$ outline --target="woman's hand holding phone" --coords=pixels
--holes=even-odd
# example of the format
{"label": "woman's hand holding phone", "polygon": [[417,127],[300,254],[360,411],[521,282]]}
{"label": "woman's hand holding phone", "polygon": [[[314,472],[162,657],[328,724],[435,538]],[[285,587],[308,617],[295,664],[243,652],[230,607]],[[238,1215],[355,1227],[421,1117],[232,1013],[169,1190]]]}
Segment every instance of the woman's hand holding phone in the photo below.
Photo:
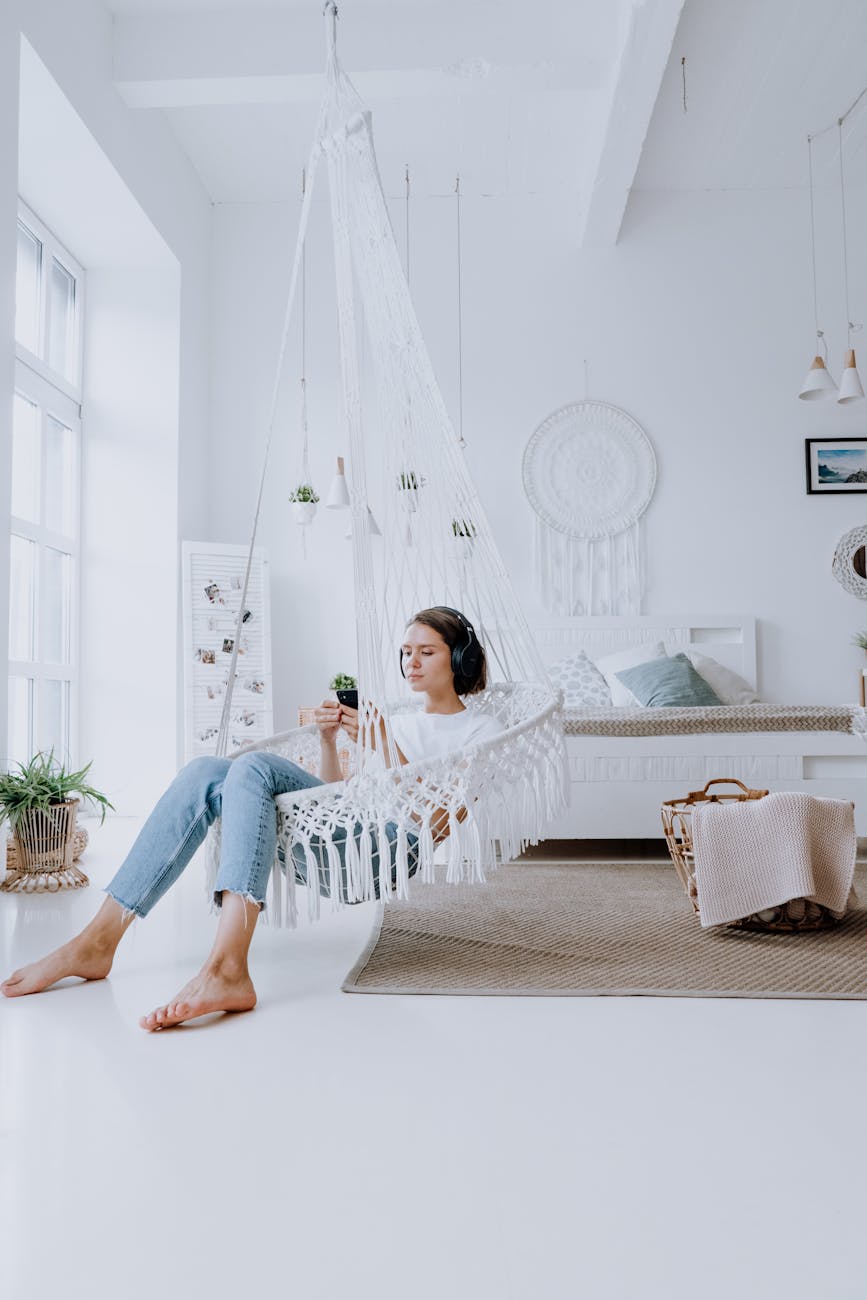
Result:
{"label": "woman's hand holding phone", "polygon": [[337,734],[341,725],[341,706],[334,699],[325,699],[315,711],[315,719],[319,732],[321,741],[326,744],[336,744]]}
{"label": "woman's hand holding phone", "polygon": [[349,706],[341,703],[338,707],[339,711],[340,723],[352,743],[356,743],[358,736],[359,729],[358,710]]}

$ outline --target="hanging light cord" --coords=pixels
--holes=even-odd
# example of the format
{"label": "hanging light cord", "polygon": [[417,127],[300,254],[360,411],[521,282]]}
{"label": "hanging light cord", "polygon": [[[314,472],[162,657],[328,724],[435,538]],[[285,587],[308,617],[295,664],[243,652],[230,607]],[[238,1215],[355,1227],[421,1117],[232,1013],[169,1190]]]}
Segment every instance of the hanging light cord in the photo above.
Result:
{"label": "hanging light cord", "polygon": [[458,341],[459,433],[459,444],[462,448],[466,446],[463,429],[463,378],[462,355],[463,351],[462,342],[462,254],[461,231],[461,202],[460,175],[458,174],[455,187],[456,201],[457,255]]}
{"label": "hanging light cord", "polygon": [[809,178],[810,196],[810,219],[813,285],[814,317],[817,340],[824,349],[826,362],[828,358],[828,351],[823,332],[819,326],[817,286],[816,244],[815,231],[814,194],[814,183],[812,153],[812,146],[813,136],[807,135],[808,149]]}
{"label": "hanging light cord", "polygon": [[839,158],[841,202],[842,245],[845,305],[847,322],[847,333],[848,347],[851,348],[852,342],[851,338],[852,334],[861,328],[860,324],[852,323],[850,311],[847,243],[846,205],[843,152],[843,116],[838,121],[839,147]]}

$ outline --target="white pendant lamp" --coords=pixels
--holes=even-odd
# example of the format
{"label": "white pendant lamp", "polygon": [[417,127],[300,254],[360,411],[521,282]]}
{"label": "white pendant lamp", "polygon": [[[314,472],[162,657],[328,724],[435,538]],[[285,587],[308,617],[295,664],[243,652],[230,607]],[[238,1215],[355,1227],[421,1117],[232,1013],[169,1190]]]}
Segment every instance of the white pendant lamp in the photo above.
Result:
{"label": "white pendant lamp", "polygon": [[325,504],[327,509],[339,509],[346,508],[351,504],[345,474],[344,457],[337,457],[337,469],[331,483]]}
{"label": "white pendant lamp", "polygon": [[844,284],[847,324],[847,350],[845,358],[844,369],[837,398],[838,404],[847,404],[864,398],[864,391],[857,370],[855,352],[852,346],[852,334],[860,330],[861,325],[852,322],[849,305],[846,212],[843,154],[843,120],[842,116],[838,121],[842,238]]}
{"label": "white pendant lamp", "polygon": [[[801,400],[816,400],[836,395],[837,387],[826,367],[827,349],[824,339],[824,332],[819,328],[817,290],[813,173],[812,164],[812,136],[808,135],[808,157],[811,229],[812,273],[815,327],[817,340],[816,353],[798,394]],[[825,352],[825,360],[820,354],[820,350]]]}
{"label": "white pendant lamp", "polygon": [[837,398],[838,404],[847,404],[864,397],[864,390],[857,369],[854,349],[849,349],[846,354],[844,369],[842,375]]}
{"label": "white pendant lamp", "polygon": [[837,386],[826,368],[824,360],[820,355],[816,355],[813,360],[798,394],[799,398],[803,400],[816,400],[837,394]]}

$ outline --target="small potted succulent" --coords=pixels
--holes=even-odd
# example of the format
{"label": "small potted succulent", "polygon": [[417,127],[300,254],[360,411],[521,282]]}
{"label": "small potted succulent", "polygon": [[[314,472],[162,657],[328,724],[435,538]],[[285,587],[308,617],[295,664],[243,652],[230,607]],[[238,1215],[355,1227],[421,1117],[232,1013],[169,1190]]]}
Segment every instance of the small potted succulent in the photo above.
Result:
{"label": "small potted succulent", "polygon": [[289,497],[297,523],[304,525],[311,523],[316,513],[316,506],[320,499],[313,486],[308,483],[301,483],[290,492]]}
{"label": "small potted succulent", "polygon": [[81,800],[100,810],[102,821],[108,808],[114,809],[107,797],[86,782],[91,763],[76,771],[68,770],[64,764],[55,760],[53,750],[49,753],[39,752],[26,764],[19,763],[16,770],[0,774],[0,825],[8,820],[12,829],[17,864],[9,871],[0,888],[9,891],[37,892],[78,887],[88,884],[87,877],[73,865],[73,841],[77,811]]}
{"label": "small potted succulent", "polygon": [[358,699],[357,680],[354,676],[343,673],[337,673],[329,683],[329,688],[335,692],[340,703],[352,708],[358,709]]}
{"label": "small potted succulent", "polygon": [[426,480],[423,476],[417,475],[414,470],[409,469],[401,472],[397,477],[397,485],[401,504],[405,510],[412,512],[418,509],[418,490],[425,485]]}

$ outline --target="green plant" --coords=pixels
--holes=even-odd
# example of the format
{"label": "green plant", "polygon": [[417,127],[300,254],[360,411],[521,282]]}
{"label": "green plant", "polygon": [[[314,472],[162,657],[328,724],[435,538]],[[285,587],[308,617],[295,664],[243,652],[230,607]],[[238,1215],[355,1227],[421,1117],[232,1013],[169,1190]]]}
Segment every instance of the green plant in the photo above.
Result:
{"label": "green plant", "polygon": [[400,490],[416,490],[420,487],[425,485],[426,480],[423,476],[419,476],[412,470],[408,470],[400,473],[397,479],[397,485]]}
{"label": "green plant", "polygon": [[866,651],[867,651],[867,631],[862,631],[855,634],[852,639],[852,644]]}
{"label": "green plant", "polygon": [[289,493],[289,501],[292,503],[317,503],[320,499],[313,486],[307,483],[301,483]]}
{"label": "green plant", "polygon": [[53,750],[46,754],[40,751],[27,764],[17,763],[18,770],[0,774],[0,824],[8,819],[14,831],[28,813],[45,811],[76,796],[101,809],[101,820],[105,819],[106,809],[114,809],[107,797],[87,783],[86,778],[92,763],[77,771],[68,771],[65,765],[56,761]]}
{"label": "green plant", "polygon": [[453,519],[451,526],[454,537],[474,538],[477,534],[476,526],[471,521]]}
{"label": "green plant", "polygon": [[357,688],[357,680],[354,676],[343,673],[339,673],[334,676],[329,684],[329,689],[334,690],[345,690]]}

